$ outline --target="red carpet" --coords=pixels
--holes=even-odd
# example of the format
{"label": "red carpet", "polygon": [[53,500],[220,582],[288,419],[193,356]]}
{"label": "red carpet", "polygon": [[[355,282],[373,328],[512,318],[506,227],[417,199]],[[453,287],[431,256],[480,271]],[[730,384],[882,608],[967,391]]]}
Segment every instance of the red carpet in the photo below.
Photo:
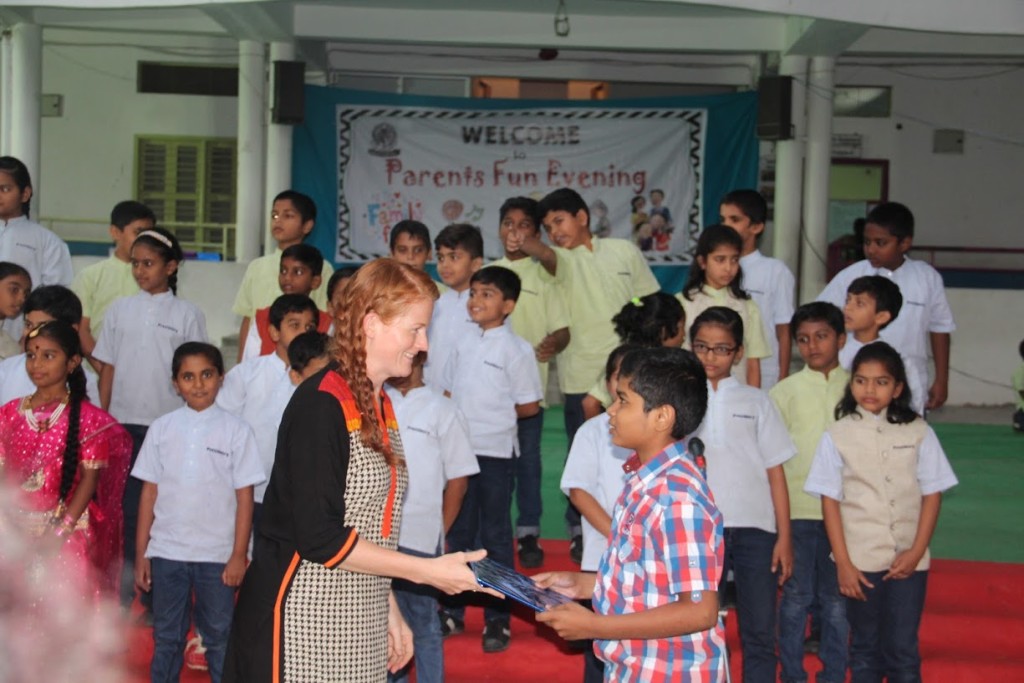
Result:
{"label": "red carpet", "polygon": [[[946,560],[935,560],[930,574],[927,602],[920,633],[924,680],[930,683],[965,683],[1024,680],[1024,565]],[[490,681],[505,683],[545,681],[574,683],[582,679],[582,655],[569,652],[562,641],[548,629],[534,623],[531,611],[525,609],[514,611],[511,648],[502,653],[486,655],[481,652],[480,637],[483,626],[482,609],[467,609],[466,633],[449,638],[445,644],[447,683],[480,683]],[[131,683],[148,681],[148,661],[152,650],[151,631],[143,627],[132,627],[129,636],[130,651],[126,660]],[[571,569],[566,541],[545,541],[546,569]],[[734,617],[729,619],[728,634],[733,680],[739,682],[741,656]],[[181,681],[209,681],[204,673],[184,671]],[[807,656],[808,671],[815,672],[822,668],[816,658]]]}

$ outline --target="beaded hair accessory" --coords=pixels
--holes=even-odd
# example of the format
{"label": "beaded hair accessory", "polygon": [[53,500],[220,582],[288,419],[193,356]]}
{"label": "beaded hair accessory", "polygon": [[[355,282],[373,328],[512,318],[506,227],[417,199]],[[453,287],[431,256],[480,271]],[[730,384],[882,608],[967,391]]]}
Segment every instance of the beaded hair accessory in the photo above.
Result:
{"label": "beaded hair accessory", "polygon": [[153,230],[146,230],[139,233],[138,237],[148,236],[163,244],[169,248],[173,249],[173,243],[169,238]]}
{"label": "beaded hair accessory", "polygon": [[632,297],[630,301],[634,306],[639,307],[643,307],[643,302],[640,297]]}

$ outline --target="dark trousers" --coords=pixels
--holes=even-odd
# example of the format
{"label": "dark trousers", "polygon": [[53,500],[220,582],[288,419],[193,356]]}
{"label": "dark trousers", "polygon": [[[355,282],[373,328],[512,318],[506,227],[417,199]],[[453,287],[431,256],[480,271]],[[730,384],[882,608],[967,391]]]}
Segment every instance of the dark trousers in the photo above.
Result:
{"label": "dark trousers", "polygon": [[201,630],[211,679],[215,683],[220,683],[224,666],[227,642],[234,608],[235,589],[222,583],[222,575],[225,567],[223,563],[173,561],[161,558],[151,558],[151,570],[153,582],[154,640],[154,651],[151,663],[151,682],[156,683],[179,682],[187,633],[194,613],[197,630]]}
{"label": "dark trousers", "polygon": [[881,580],[886,572],[864,572],[865,577],[875,588],[862,587],[867,601],[847,599],[847,616],[851,628],[850,662],[852,683],[881,683],[884,677],[889,683],[921,683],[921,662],[919,650],[918,631],[923,610],[927,583],[928,571],[917,571],[905,579]]}
{"label": "dark trousers", "polygon": [[[443,638],[438,613],[438,590],[430,586],[396,579],[392,583],[392,591],[399,608],[406,622],[413,633],[416,683],[444,683],[444,673]],[[409,672],[412,667],[408,666],[396,674],[389,673],[388,678],[389,683],[403,683],[409,680]],[[407,548],[399,547],[399,552],[419,557],[435,557],[437,554],[428,554]]]}
{"label": "dark trousers", "polygon": [[730,527],[725,529],[725,555],[720,592],[724,589],[726,575],[732,569],[736,590],[736,608],[743,660],[743,683],[775,683],[777,664],[775,642],[776,608],[778,587],[776,575],[771,571],[771,559],[777,535],[755,528]]}
{"label": "dark trousers", "polygon": [[[585,421],[582,403],[586,394],[564,394],[564,422],[569,447],[570,449],[576,433]],[[571,502],[567,502],[565,517],[570,536],[580,535],[582,531],[581,515],[575,506]]]}
{"label": "dark trousers", "polygon": [[[126,482],[122,503],[124,521],[123,525],[124,535],[123,539],[124,563],[122,575],[120,596],[122,608],[128,609],[131,605],[136,594],[134,571],[137,546],[136,541],[140,500],[143,483],[140,479],[129,476]],[[133,444],[129,471],[133,468],[149,428],[147,425],[125,424],[124,427],[131,437]],[[152,609],[152,594],[142,592],[139,599],[148,612]]]}
{"label": "dark trousers", "polygon": [[831,548],[822,520],[791,520],[794,562],[792,575],[783,587],[779,608],[779,653],[784,683],[805,683],[808,679],[804,666],[804,643],[808,613],[815,602],[819,605],[821,633],[819,656],[825,668],[816,678],[817,683],[841,683],[845,681],[848,655],[849,627],[846,616],[846,599],[839,593],[836,567],[830,556]]}
{"label": "dark trousers", "polygon": [[515,492],[518,511],[518,517],[516,521],[516,538],[531,535],[539,536],[542,513],[541,483],[542,473],[541,441],[543,426],[543,408],[536,416],[519,419],[517,424],[518,432],[519,453],[515,467]]}
{"label": "dark trousers", "polygon": [[[515,462],[513,458],[501,458],[477,456],[481,473],[469,477],[467,490],[458,515],[447,535],[448,548],[450,552],[465,551],[482,547],[487,550],[488,557],[511,567],[514,562],[513,539],[510,508]],[[486,596],[475,596],[484,599],[486,621],[498,619],[508,622],[510,615],[509,601]],[[466,603],[462,595],[444,599],[445,609],[462,619]]]}

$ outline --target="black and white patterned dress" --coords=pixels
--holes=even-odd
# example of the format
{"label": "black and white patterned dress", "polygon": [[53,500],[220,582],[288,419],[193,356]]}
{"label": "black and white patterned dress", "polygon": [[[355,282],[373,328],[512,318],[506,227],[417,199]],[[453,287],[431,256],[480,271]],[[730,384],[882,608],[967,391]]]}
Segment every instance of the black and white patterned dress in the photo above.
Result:
{"label": "black and white patterned dress", "polygon": [[[402,500],[406,484],[406,469],[388,465],[382,453],[368,448],[359,437],[361,418],[349,387],[333,368],[327,368],[300,385],[282,418],[271,481],[264,500],[260,534],[256,540],[253,559],[239,593],[223,680],[241,683],[380,683],[386,680],[389,578],[347,571],[338,567],[362,538],[388,549],[396,549]],[[381,395],[389,446],[401,457],[401,444],[393,411],[386,397]]]}

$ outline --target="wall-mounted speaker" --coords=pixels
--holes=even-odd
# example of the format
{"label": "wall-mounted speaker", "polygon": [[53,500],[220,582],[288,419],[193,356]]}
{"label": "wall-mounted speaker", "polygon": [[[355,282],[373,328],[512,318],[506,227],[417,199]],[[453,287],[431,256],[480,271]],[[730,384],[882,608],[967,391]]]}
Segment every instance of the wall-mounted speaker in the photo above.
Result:
{"label": "wall-mounted speaker", "polygon": [[762,139],[769,140],[788,140],[793,138],[792,109],[792,76],[767,76],[759,79],[758,90],[758,103],[757,136]]}
{"label": "wall-mounted speaker", "polygon": [[273,61],[273,94],[272,123],[294,125],[301,124],[304,119],[304,103],[305,63],[298,61]]}

